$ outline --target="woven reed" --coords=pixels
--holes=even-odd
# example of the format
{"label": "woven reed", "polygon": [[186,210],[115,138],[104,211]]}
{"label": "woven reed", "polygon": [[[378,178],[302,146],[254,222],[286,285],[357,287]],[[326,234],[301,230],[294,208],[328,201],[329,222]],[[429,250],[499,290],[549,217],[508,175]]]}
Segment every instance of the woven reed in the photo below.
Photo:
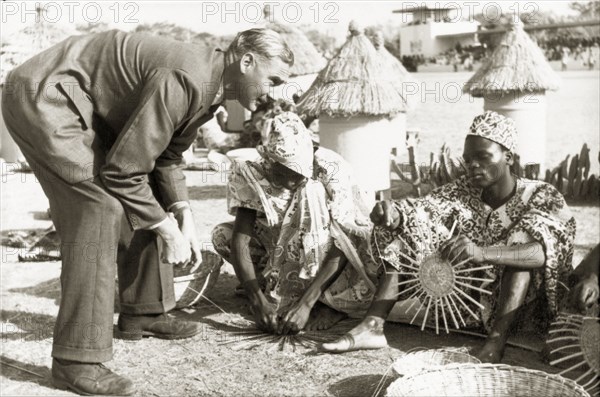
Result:
{"label": "woven reed", "polygon": [[521,92],[539,92],[559,89],[559,79],[557,75],[551,68],[540,48],[535,44],[524,30],[521,23],[512,25],[504,35],[494,51],[481,67],[469,80],[465,85],[463,91],[475,97],[484,97],[488,95],[497,98],[498,93]]}
{"label": "woven reed", "polygon": [[323,112],[331,117],[348,117],[360,115],[367,116],[391,116],[406,110],[404,100],[392,83],[388,70],[383,61],[370,41],[353,21],[349,26],[350,34],[347,40],[319,74],[311,86],[302,96],[297,105],[300,112],[316,118]]}
{"label": "woven reed", "polygon": [[431,369],[444,365],[460,363],[480,363],[480,360],[470,354],[466,348],[443,348],[441,349],[431,349],[408,352],[395,360],[393,364],[394,371],[399,375],[406,376],[410,376],[422,371]]}
{"label": "woven reed", "polygon": [[573,381],[558,375],[549,374],[541,371],[501,364],[453,364],[421,372],[415,375],[398,379],[387,390],[387,396],[472,396],[501,397],[524,396],[563,397],[580,397],[589,395],[584,389]]}
{"label": "woven reed", "polygon": [[183,308],[191,306],[197,303],[206,292],[210,290],[216,285],[223,260],[220,256],[215,253],[208,251],[202,251],[202,263],[197,271],[193,273],[189,273],[189,267],[184,268],[180,266],[174,266],[174,285],[176,297],[176,308]]}
{"label": "woven reed", "polygon": [[551,365],[560,369],[559,374],[575,381],[581,385],[592,395],[600,395],[600,318],[583,316],[574,314],[561,313],[551,325],[546,340],[549,351],[549,361]]}

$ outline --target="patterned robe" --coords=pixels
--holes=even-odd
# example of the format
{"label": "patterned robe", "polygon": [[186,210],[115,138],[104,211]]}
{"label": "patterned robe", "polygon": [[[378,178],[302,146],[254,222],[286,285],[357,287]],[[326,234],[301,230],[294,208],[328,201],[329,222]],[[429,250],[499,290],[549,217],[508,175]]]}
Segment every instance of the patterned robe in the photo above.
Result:
{"label": "patterned robe", "polygon": [[[452,226],[457,220],[457,229],[453,235],[464,235],[480,247],[495,246],[510,246],[538,241],[543,247],[545,256],[544,266],[533,270],[526,301],[530,302],[537,298],[546,307],[539,313],[545,323],[556,315],[558,303],[567,290],[565,285],[568,274],[571,269],[576,224],[562,196],[553,186],[544,182],[518,178],[515,194],[504,204],[495,210],[481,200],[482,189],[471,186],[466,176],[440,187],[423,198],[403,200],[395,203],[401,215],[401,223],[397,229],[391,232],[380,228],[374,228],[373,252],[381,254],[381,258],[399,270],[409,262],[404,256],[415,258],[413,251],[425,254],[447,237]],[[480,286],[493,292],[491,296],[470,291],[470,295],[485,306],[480,312],[483,322],[473,322],[474,318],[467,313],[462,317],[471,319],[470,325],[482,325],[489,329],[495,311],[503,266],[497,266],[474,276],[495,280]],[[406,249],[405,244],[413,249]],[[473,267],[482,265],[469,264]],[[522,252],[527,255],[532,253]]]}
{"label": "patterned robe", "polygon": [[[307,202],[303,198],[305,186],[293,191],[272,186],[264,176],[269,172],[269,163],[263,160],[234,165],[228,184],[228,207],[230,214],[235,215],[238,208],[245,208],[258,211],[254,229],[255,235],[250,247],[253,262],[266,280],[266,294],[277,306],[280,313],[288,309],[299,300],[314,278],[334,244],[344,253],[349,262],[342,273],[322,295],[320,300],[329,306],[355,316],[364,314],[373,296],[379,268],[369,251],[369,239],[373,228],[368,217],[369,210],[354,183],[349,164],[335,152],[322,148],[315,152],[312,183],[323,204],[324,213],[319,214],[322,239],[307,240],[312,220]],[[231,233],[232,224],[221,224],[213,232],[213,242],[217,251],[227,259],[230,255]],[[322,254],[315,260],[312,244],[318,244]],[[266,217],[267,210],[276,221],[274,225],[270,225]],[[246,172],[250,171],[254,183],[249,183],[247,174],[241,171],[246,166]],[[265,210],[261,196],[268,201],[270,208]]]}

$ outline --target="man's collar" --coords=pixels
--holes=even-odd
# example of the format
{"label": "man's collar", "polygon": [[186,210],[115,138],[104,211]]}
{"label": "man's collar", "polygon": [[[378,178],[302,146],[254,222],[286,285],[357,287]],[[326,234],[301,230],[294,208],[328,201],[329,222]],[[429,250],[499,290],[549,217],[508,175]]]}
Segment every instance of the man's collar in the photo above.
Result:
{"label": "man's collar", "polygon": [[224,87],[223,78],[225,66],[225,53],[220,50],[215,50],[213,61],[213,81],[219,81],[219,87],[215,96],[210,106],[217,105],[223,103],[224,99]]}
{"label": "man's collar", "polygon": [[224,89],[223,80],[221,79],[220,83],[219,88],[215,97],[211,105],[212,106],[217,105],[221,105],[224,101]]}

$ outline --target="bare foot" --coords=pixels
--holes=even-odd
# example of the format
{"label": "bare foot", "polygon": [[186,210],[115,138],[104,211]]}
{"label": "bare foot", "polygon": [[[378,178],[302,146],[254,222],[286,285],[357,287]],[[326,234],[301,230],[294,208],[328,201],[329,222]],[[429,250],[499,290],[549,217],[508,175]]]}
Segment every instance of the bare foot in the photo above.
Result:
{"label": "bare foot", "polygon": [[347,317],[347,314],[338,311],[320,302],[317,302],[311,311],[309,319],[306,325],[305,330],[310,331],[325,330],[331,328],[331,327]]}
{"label": "bare foot", "polygon": [[484,363],[498,363],[502,360],[504,353],[505,345],[505,341],[500,338],[488,338],[485,343],[475,354],[476,357]]}
{"label": "bare foot", "polygon": [[367,316],[362,322],[348,333],[332,343],[324,343],[320,345],[320,350],[333,353],[340,353],[358,350],[369,349],[379,349],[387,346],[387,340],[383,332],[384,320],[381,318],[373,316]]}

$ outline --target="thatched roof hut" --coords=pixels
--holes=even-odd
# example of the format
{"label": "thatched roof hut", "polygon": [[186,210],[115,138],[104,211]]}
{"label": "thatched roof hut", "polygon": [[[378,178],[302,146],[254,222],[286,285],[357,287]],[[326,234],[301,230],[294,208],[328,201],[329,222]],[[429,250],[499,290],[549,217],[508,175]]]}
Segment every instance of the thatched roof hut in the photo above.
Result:
{"label": "thatched roof hut", "polygon": [[559,79],[547,61],[543,53],[524,30],[522,22],[518,21],[510,26],[491,55],[465,85],[464,92],[476,97],[495,96],[511,92],[523,93],[532,92],[541,92],[558,89]]}
{"label": "thatched roof hut", "polygon": [[324,66],[326,61],[322,55],[308,39],[302,31],[288,24],[282,24],[273,19],[269,5],[265,5],[264,10],[264,19],[262,23],[264,26],[277,32],[281,35],[293,52],[295,61],[291,69],[291,76],[298,76],[316,73],[320,71]]}
{"label": "thatched roof hut", "polygon": [[314,116],[325,114],[332,117],[348,117],[360,115],[367,116],[389,116],[405,110],[404,100],[396,88],[391,84],[386,67],[381,57],[371,42],[354,21],[349,26],[350,33],[347,40],[319,74],[311,86],[302,96],[297,105],[301,112]]}
{"label": "thatched roof hut", "polygon": [[[387,69],[386,75],[390,79],[392,84],[398,91],[404,100],[405,104],[409,109],[415,107],[418,101],[418,96],[416,95],[418,82],[406,69],[400,61],[385,48],[383,33],[379,30],[373,30],[367,35],[381,57]],[[412,96],[406,95],[410,93],[416,94]]]}

